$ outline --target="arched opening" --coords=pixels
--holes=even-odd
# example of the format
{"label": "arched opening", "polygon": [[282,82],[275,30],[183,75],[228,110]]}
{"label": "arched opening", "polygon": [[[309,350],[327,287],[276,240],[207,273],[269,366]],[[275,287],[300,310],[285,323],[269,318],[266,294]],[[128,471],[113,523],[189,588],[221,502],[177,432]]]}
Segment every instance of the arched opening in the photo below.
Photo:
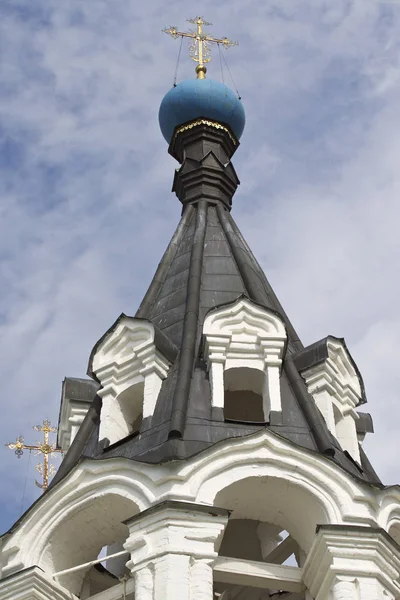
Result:
{"label": "arched opening", "polygon": [[[249,477],[228,486],[216,494],[214,502],[215,506],[229,508],[232,512],[219,549],[219,556],[292,566],[303,566],[308,552],[315,538],[316,525],[328,523],[328,517],[322,503],[311,492],[282,478],[270,477],[261,478]],[[255,599],[264,598],[258,589],[223,583],[214,580],[215,598]],[[263,590],[266,599],[275,594],[279,596],[280,590]],[[303,600],[305,594],[293,594],[287,593],[284,597]]]}
{"label": "arched opening", "polygon": [[144,392],[144,380],[131,386],[122,392],[118,397],[119,404],[128,429],[128,434],[139,433],[142,421]]}
{"label": "arched opening", "polygon": [[[113,493],[90,499],[83,505],[79,505],[76,510],[62,521],[51,535],[39,565],[53,573],[62,571],[96,559],[104,547],[123,542],[128,537],[128,528],[123,524],[124,520],[139,512],[137,505],[129,499]],[[118,578],[112,572],[107,569],[107,563],[63,575],[56,579],[63,586],[78,597],[87,598],[118,584]],[[130,558],[127,554],[125,562]]]}
{"label": "arched opening", "polygon": [[226,420],[233,421],[265,424],[264,404],[263,395],[265,387],[265,373],[257,369],[243,367],[227,369],[224,373],[224,416]]}

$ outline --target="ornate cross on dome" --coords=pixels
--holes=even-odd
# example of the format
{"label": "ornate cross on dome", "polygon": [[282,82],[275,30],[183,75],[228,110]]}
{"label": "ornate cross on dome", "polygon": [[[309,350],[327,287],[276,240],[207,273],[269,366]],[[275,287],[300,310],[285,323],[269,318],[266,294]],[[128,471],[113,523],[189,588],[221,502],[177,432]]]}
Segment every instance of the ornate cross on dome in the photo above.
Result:
{"label": "ornate cross on dome", "polygon": [[238,42],[232,41],[225,37],[220,39],[207,35],[203,30],[203,26],[213,25],[211,23],[204,21],[202,17],[197,16],[193,19],[189,19],[188,22],[195,24],[197,27],[197,31],[181,32],[174,26],[163,29],[163,32],[170,34],[174,38],[183,37],[190,38],[194,41],[189,48],[191,58],[199,64],[196,67],[197,79],[204,79],[207,70],[205,64],[211,60],[211,50],[209,44],[213,42],[226,48],[233,46],[238,45]]}
{"label": "ornate cross on dome", "polygon": [[49,444],[49,434],[57,432],[57,428],[51,426],[50,420],[44,420],[42,425],[33,426],[34,431],[43,432],[44,438],[42,443],[38,442],[37,445],[28,445],[24,443],[24,438],[20,435],[15,442],[5,444],[7,448],[14,450],[18,460],[23,454],[23,450],[35,451],[35,455],[43,454],[43,463],[39,463],[36,467],[36,469],[42,476],[42,483],[40,483],[35,480],[36,485],[45,491],[48,487],[49,479],[55,472],[54,466],[49,464],[49,457],[55,453],[62,452],[62,450],[56,447],[56,444]]}

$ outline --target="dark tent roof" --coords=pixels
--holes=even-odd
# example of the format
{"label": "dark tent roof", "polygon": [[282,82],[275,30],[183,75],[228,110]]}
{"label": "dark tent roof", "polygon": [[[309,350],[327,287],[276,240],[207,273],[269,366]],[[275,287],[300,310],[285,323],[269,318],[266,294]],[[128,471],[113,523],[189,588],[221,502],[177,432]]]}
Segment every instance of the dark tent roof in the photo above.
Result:
{"label": "dark tent roof", "polygon": [[[188,458],[224,439],[249,435],[265,427],[295,444],[328,457],[354,476],[376,484],[379,480],[362,452],[362,465],[356,464],[349,454],[341,449],[335,437],[331,435],[322,416],[310,395],[296,365],[296,356],[303,355],[303,361],[309,357],[267,279],[240,232],[230,213],[231,198],[239,182],[230,160],[235,149],[231,134],[204,124],[187,130],[174,139],[169,150],[183,164],[175,177],[174,188],[183,205],[182,217],[135,317],[150,320],[179,352],[162,386],[153,417],[144,420],[139,435],[134,434],[108,447],[98,442],[98,434],[101,400],[97,395],[53,482],[59,481],[82,456],[98,459],[120,457],[154,463]],[[237,300],[242,295],[254,302],[281,315],[287,329],[288,343],[281,375],[282,413],[272,415],[268,424],[235,423],[225,421],[222,414],[212,411],[210,385],[202,350],[202,329],[205,316],[214,308]]]}

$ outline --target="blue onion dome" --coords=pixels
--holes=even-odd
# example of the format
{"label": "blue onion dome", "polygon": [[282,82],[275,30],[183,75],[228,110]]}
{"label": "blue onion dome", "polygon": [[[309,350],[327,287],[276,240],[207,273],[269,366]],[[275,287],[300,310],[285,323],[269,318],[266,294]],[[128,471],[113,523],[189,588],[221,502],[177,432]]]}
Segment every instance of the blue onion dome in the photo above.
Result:
{"label": "blue onion dome", "polygon": [[159,111],[159,122],[162,133],[167,142],[170,143],[176,126],[201,117],[229,125],[236,137],[240,140],[245,124],[245,112],[241,101],[232,90],[222,83],[209,79],[191,79],[183,81],[170,90],[162,100]]}

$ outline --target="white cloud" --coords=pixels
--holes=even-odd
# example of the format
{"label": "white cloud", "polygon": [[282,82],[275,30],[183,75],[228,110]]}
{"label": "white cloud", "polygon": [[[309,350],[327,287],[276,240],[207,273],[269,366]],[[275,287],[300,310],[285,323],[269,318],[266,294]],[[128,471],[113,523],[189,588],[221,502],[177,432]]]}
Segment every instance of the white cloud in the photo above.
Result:
{"label": "white cloud", "polygon": [[[29,428],[48,415],[56,422],[62,377],[84,375],[90,348],[121,312],[134,314],[179,217],[180,205],[170,192],[175,164],[158,129],[157,114],[161,98],[171,84],[179,45],[159,31],[169,23],[185,27],[184,18],[196,15],[197,3],[178,0],[172,7],[162,2],[143,3],[99,0],[95,3],[42,1],[40,8],[25,0],[2,2],[0,26],[3,47],[0,101],[0,189],[0,366],[3,414],[0,437],[5,442],[21,433],[33,440],[37,437]],[[400,7],[370,0],[224,1],[217,4],[208,0],[202,6],[204,16],[214,23],[213,32],[239,40],[241,45],[225,54],[246,106],[247,127],[234,163],[242,183],[234,200],[234,215],[306,344],[329,334],[345,336],[365,379],[370,409],[377,425],[373,441],[367,442],[371,460],[388,484],[398,480],[395,421],[399,419],[396,333],[400,328],[397,306],[400,245],[398,241],[400,145],[397,134],[399,118],[399,49]],[[15,463],[5,449],[0,456],[4,506],[21,493],[27,463]],[[192,75],[192,67],[183,45],[180,78]],[[4,530],[18,515],[18,501],[0,522]],[[209,71],[220,77],[217,56]],[[26,502],[36,494],[29,480]]]}

